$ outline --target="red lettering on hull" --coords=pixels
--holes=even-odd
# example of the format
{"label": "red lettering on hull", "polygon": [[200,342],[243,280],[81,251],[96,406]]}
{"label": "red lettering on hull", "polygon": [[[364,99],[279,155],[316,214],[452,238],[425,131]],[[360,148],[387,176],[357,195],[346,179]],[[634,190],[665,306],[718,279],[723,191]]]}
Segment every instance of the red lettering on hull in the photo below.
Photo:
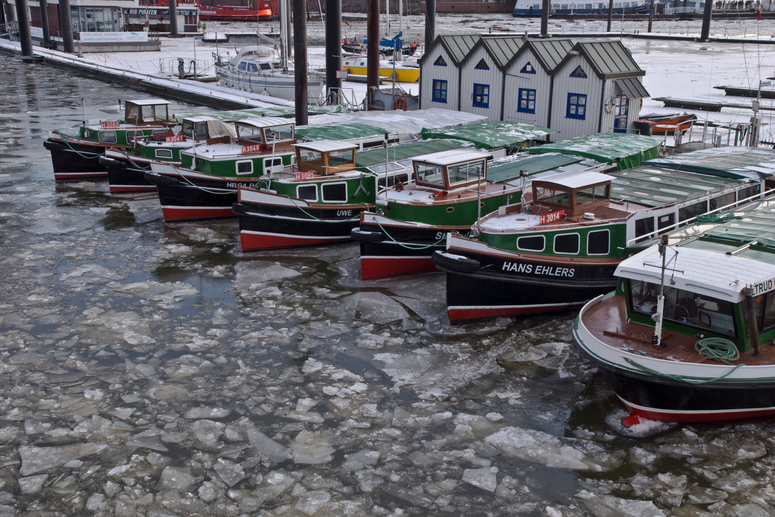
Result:
{"label": "red lettering on hull", "polygon": [[432,271],[437,270],[430,257],[385,257],[381,258],[361,257],[361,279],[366,280],[384,278],[402,275]]}

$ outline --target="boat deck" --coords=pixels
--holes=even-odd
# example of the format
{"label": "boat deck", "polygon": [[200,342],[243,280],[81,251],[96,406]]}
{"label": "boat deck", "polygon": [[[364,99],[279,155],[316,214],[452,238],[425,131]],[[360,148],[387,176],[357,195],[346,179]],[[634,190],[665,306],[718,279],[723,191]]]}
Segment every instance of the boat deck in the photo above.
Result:
{"label": "boat deck", "polygon": [[[585,310],[582,319],[583,323],[595,337],[611,348],[638,354],[652,358],[689,363],[717,363],[713,360],[705,357],[695,351],[695,343],[699,341],[697,337],[663,331],[663,342],[667,344],[666,348],[661,348],[651,343],[655,327],[628,321],[625,304],[621,296],[612,296]],[[758,357],[751,351],[740,354],[740,358],[730,364],[766,365],[775,363],[775,346],[762,343]]]}

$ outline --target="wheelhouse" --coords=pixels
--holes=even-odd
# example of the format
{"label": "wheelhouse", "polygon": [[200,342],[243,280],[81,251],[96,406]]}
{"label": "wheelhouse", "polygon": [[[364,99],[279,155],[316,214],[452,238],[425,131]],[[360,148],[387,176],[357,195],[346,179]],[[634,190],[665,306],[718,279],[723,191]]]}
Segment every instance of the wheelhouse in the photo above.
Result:
{"label": "wheelhouse", "polygon": [[471,187],[487,180],[487,160],[491,157],[488,153],[459,149],[455,149],[431,154],[423,156],[413,161],[415,183],[419,186],[446,191]]}
{"label": "wheelhouse", "polygon": [[611,177],[597,172],[587,171],[565,173],[552,176],[539,180],[537,179],[532,182],[533,213],[538,214],[549,212],[565,211],[566,217],[572,217],[580,213],[585,213],[610,201],[611,191]]}
{"label": "wheelhouse", "polygon": [[325,140],[318,141],[295,145],[297,167],[301,170],[312,171],[324,175],[332,175],[356,168],[355,157],[358,145],[344,142]]}
{"label": "wheelhouse", "polygon": [[259,146],[255,149],[263,151],[268,150],[273,146],[283,148],[287,148],[295,141],[295,124],[285,119],[274,117],[266,117],[264,118],[246,119],[235,122],[235,127],[237,144],[244,146]]}
{"label": "wheelhouse", "polygon": [[162,99],[147,99],[141,100],[125,101],[125,124],[142,125],[167,124],[175,121],[170,117],[169,110],[169,102]]}

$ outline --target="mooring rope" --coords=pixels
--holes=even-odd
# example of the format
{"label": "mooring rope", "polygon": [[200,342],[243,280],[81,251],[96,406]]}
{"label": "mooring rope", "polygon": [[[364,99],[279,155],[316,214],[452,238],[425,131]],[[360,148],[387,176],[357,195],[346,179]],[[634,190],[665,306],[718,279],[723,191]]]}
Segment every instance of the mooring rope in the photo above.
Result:
{"label": "mooring rope", "polygon": [[431,248],[436,246],[442,242],[446,239],[446,235],[440,238],[439,240],[432,244],[424,246],[409,246],[402,243],[393,238],[388,232],[381,224],[376,217],[372,217],[374,221],[390,240],[402,247],[409,250],[422,250]]}

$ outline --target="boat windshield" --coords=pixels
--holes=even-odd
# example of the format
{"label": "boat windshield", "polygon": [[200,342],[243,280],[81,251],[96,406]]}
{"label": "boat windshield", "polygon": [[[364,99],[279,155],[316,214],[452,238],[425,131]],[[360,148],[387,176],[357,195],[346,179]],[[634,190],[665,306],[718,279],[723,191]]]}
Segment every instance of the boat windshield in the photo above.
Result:
{"label": "boat windshield", "polygon": [[265,128],[265,134],[266,140],[269,144],[277,142],[277,143],[281,142],[292,141],[294,138],[294,127],[292,123],[287,125],[269,127]]}
{"label": "boat windshield", "polygon": [[[736,337],[733,303],[679,289],[671,288],[665,286],[665,298],[664,319],[671,321],[705,329],[723,335]],[[650,316],[657,311],[657,298],[660,292],[660,284],[636,280],[628,280],[630,287],[631,307],[634,312]]]}
{"label": "boat windshield", "polygon": [[610,185],[608,184],[604,184],[596,186],[577,190],[576,193],[576,204],[579,206],[594,203],[605,200],[609,197],[608,193]]}
{"label": "boat windshield", "polygon": [[444,185],[443,166],[426,163],[415,163],[415,180],[436,185],[443,187]]}
{"label": "boat windshield", "polygon": [[570,206],[570,196],[569,192],[548,187],[543,187],[535,186],[535,201],[539,203],[549,203]]}
{"label": "boat windshield", "polygon": [[243,140],[248,140],[257,143],[264,143],[263,136],[262,128],[249,125],[236,123],[238,124],[235,124],[237,136],[238,139]]}
{"label": "boat windshield", "polygon": [[195,122],[183,120],[182,133],[183,134],[192,138],[203,138],[208,136],[207,126],[207,122]]}
{"label": "boat windshield", "polygon": [[478,181],[479,177],[483,180],[487,179],[483,177],[484,173],[485,161],[481,160],[454,165],[448,167],[449,182],[451,186],[462,183],[474,181]]}

